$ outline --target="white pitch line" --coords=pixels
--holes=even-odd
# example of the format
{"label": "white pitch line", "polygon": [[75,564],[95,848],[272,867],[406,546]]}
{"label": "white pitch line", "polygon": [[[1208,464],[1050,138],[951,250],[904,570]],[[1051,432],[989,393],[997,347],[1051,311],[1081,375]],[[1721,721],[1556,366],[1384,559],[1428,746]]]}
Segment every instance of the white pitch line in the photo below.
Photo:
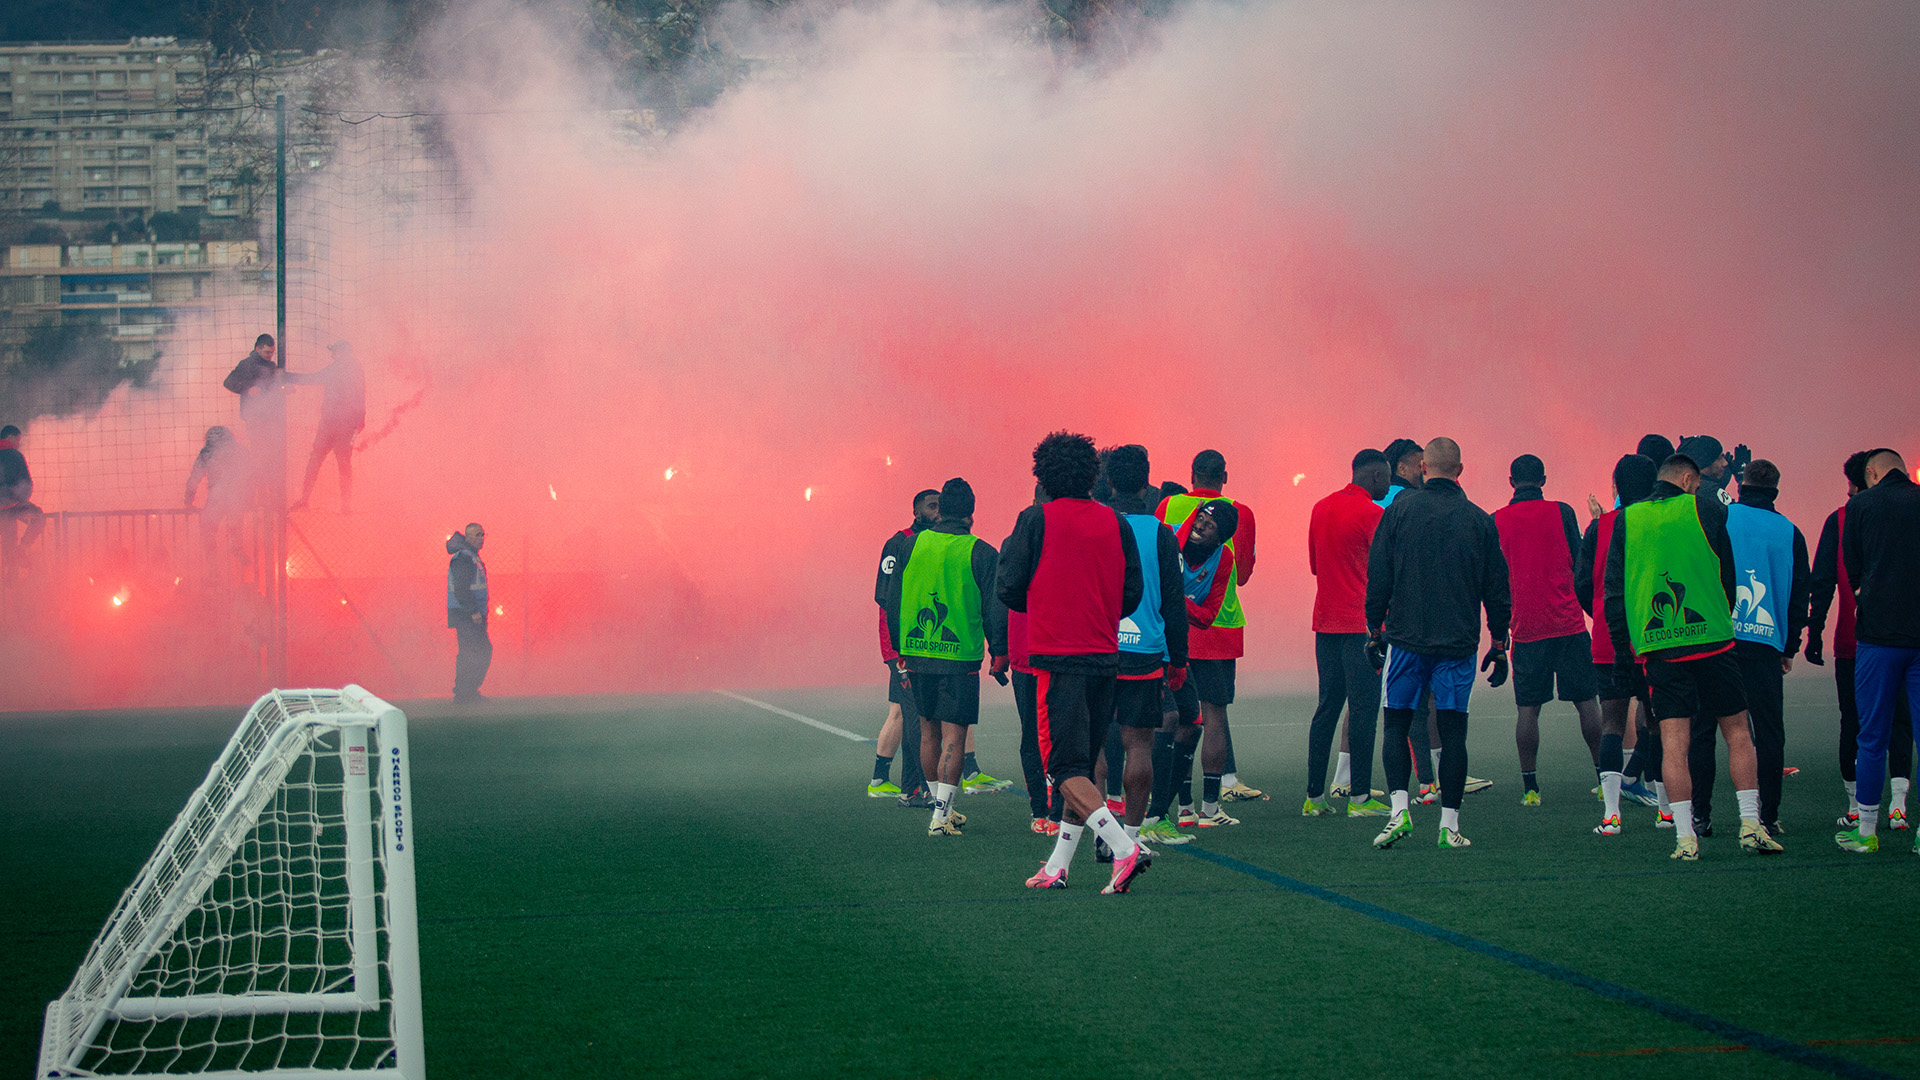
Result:
{"label": "white pitch line", "polygon": [[802,723],[831,734],[860,743],[867,743],[873,740],[812,718],[777,706],[772,704],[723,689],[715,689],[714,693],[742,702]]}

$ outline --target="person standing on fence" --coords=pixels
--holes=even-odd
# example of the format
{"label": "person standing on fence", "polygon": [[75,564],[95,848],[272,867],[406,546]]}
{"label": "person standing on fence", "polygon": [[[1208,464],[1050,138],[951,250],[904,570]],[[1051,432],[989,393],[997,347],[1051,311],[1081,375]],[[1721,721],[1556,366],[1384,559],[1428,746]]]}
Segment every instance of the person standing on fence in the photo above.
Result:
{"label": "person standing on fence", "polygon": [[[19,448],[21,433],[18,427],[10,424],[0,429],[0,573],[14,574],[21,549],[34,545],[44,527],[44,514],[31,500],[33,485],[25,457]],[[23,533],[19,527],[22,522],[25,527]]]}
{"label": "person standing on fence", "polygon": [[216,552],[220,531],[230,528],[231,542],[238,548],[240,517],[252,502],[251,464],[247,451],[225,426],[214,426],[207,430],[204,444],[194,460],[187,482],[184,503],[189,508],[194,508],[198,490],[204,481],[207,491],[204,505],[201,509],[201,533],[209,558]]}
{"label": "person standing on fence", "polygon": [[453,534],[445,544],[450,558],[448,576],[447,609],[448,626],[456,630],[458,646],[455,668],[454,699],[457,703],[477,703],[488,700],[478,691],[490,668],[493,650],[487,629],[488,601],[486,569],[478,554],[484,544],[484,530],[479,523],[469,523],[462,532]]}
{"label": "person standing on fence", "polygon": [[275,363],[276,345],[273,335],[262,333],[256,339],[254,347],[223,380],[223,387],[239,396],[241,417],[246,426],[249,441],[261,467],[261,478],[268,483],[263,492],[271,499],[284,488],[285,406],[282,394],[286,380],[284,371]]}
{"label": "person standing on fence", "polygon": [[324,461],[328,454],[333,454],[338,468],[340,511],[343,515],[351,513],[353,477],[352,460],[355,440],[365,424],[366,385],[364,372],[348,341],[341,340],[328,347],[334,360],[320,370],[303,374],[286,373],[285,380],[292,385],[318,385],[323,391],[320,420],[304,475],[300,496],[289,510],[305,509]]}

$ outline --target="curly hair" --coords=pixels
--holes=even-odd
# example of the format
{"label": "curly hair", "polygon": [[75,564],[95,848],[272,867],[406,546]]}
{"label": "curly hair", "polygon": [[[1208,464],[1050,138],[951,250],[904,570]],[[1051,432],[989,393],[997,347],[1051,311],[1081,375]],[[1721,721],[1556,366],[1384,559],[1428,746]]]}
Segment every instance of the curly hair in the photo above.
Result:
{"label": "curly hair", "polygon": [[1033,450],[1033,474],[1051,498],[1088,498],[1100,469],[1100,460],[1092,439],[1085,435],[1061,430],[1048,434]]}

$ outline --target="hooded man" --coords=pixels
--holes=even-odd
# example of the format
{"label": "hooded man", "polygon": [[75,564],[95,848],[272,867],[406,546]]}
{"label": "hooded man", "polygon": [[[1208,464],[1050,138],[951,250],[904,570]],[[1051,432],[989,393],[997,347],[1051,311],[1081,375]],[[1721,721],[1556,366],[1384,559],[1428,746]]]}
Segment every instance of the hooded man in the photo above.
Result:
{"label": "hooded man", "polygon": [[445,544],[449,557],[447,600],[447,626],[456,630],[458,647],[453,694],[456,703],[479,703],[488,700],[479,691],[490,667],[493,650],[487,628],[489,614],[486,569],[479,555],[485,541],[484,529],[479,523],[469,523],[462,532],[451,535]]}
{"label": "hooded man", "polygon": [[1790,670],[1807,621],[1810,571],[1807,546],[1802,532],[1775,509],[1781,473],[1771,461],[1756,458],[1745,466],[1737,503],[1728,509],[1727,527],[1736,563],[1736,601],[1733,613],[1735,652],[1746,690],[1759,770],[1760,820],[1770,833],[1779,835],[1779,811],[1784,762],[1784,674]]}
{"label": "hooded man", "polygon": [[341,514],[350,514],[353,482],[352,461],[355,439],[365,424],[366,385],[364,372],[349,343],[343,340],[328,346],[333,358],[328,365],[314,372],[302,374],[286,373],[284,379],[291,385],[316,385],[322,388],[323,396],[319,422],[305,472],[300,497],[289,509],[301,509],[306,506],[326,456],[334,455],[338,474]]}

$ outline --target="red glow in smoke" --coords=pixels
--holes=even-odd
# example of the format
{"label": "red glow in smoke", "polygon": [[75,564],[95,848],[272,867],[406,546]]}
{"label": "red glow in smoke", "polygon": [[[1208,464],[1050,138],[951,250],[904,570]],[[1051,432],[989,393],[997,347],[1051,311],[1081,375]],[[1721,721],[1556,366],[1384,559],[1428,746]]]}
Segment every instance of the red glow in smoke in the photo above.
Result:
{"label": "red glow in smoke", "polygon": [[[479,234],[458,248],[420,224],[401,268],[343,246],[341,273],[377,402],[400,400],[359,461],[356,515],[316,544],[354,604],[296,546],[294,612],[322,629],[295,642],[295,680],[443,694],[452,651],[443,616],[446,530],[485,523],[498,652],[491,690],[548,692],[874,681],[872,562],[916,491],[964,475],[979,493],[975,532],[997,545],[1031,495],[1030,446],[1056,427],[1149,446],[1157,479],[1185,481],[1195,451],[1224,451],[1232,493],[1259,512],[1261,569],[1248,588],[1248,672],[1306,669],[1311,585],[1302,551],[1308,507],[1343,482],[1355,450],[1446,433],[1463,444],[1468,493],[1489,509],[1507,499],[1506,464],[1526,451],[1547,461],[1550,499],[1606,498],[1611,463],[1648,430],[1744,441],[1783,467],[1782,508],[1810,534],[1845,493],[1838,462],[1862,443],[1914,446],[1910,365],[1919,353],[1920,135],[1900,104],[1920,99],[1915,23],[1898,8],[1458,7],[1392,11],[1345,4],[1193,7],[1155,30],[1157,45],[1099,72],[1063,68],[980,11],[906,3],[844,10],[802,41],[773,38],[767,54],[819,58],[797,77],[744,85],[666,144],[641,153],[610,142],[563,33],[514,8],[455,11],[435,73]],[[192,698],[188,682],[155,679],[142,699]]]}

